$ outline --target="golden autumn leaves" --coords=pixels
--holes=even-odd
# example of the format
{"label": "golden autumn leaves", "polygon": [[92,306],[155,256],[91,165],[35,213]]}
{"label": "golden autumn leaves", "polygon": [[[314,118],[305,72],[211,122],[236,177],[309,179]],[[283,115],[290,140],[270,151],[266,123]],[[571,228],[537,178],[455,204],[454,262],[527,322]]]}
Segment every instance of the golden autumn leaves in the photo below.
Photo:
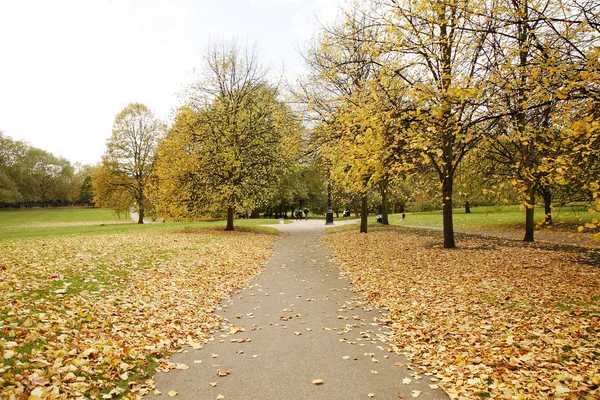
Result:
{"label": "golden autumn leaves", "polygon": [[408,231],[404,233],[383,232],[364,235],[349,233],[327,236],[327,243],[334,250],[335,256],[359,293],[388,310],[387,323],[391,325],[393,342],[411,359],[411,364],[418,370],[427,370],[439,379],[438,383],[453,398],[476,398],[480,396],[545,399],[552,396],[574,398],[596,398],[600,381],[600,368],[597,361],[600,336],[599,301],[600,273],[579,251],[545,246],[522,248],[513,242],[480,238],[462,238],[461,251],[442,250],[430,233]]}
{"label": "golden autumn leaves", "polygon": [[3,297],[0,301],[2,324],[0,343],[0,369],[2,384],[0,397],[9,399],[32,395],[31,399],[97,396],[108,399],[124,394],[127,399],[147,392],[153,387],[150,365],[167,364],[163,357],[171,351],[186,344],[198,349],[221,320],[212,312],[220,300],[243,286],[248,278],[259,272],[274,238],[268,235],[244,234],[227,235],[220,232],[206,231],[202,233],[153,233],[7,242],[0,244],[0,259]]}

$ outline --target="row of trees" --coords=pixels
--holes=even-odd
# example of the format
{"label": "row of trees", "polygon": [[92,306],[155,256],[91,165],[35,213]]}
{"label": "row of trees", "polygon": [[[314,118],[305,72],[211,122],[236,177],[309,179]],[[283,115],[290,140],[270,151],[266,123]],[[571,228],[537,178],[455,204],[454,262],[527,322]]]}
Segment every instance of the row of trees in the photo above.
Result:
{"label": "row of trees", "polygon": [[[433,173],[437,177],[444,217],[444,248],[455,247],[452,214],[457,173],[469,174],[469,180],[480,180],[483,171],[499,182],[507,182],[515,189],[526,209],[526,241],[533,241],[535,197],[540,193],[549,208],[553,192],[560,187],[577,187],[598,201],[600,133],[598,91],[600,70],[599,5],[592,1],[524,0],[373,0],[350,6],[338,24],[321,30],[306,58],[312,72],[297,92],[315,125],[310,139],[313,150],[327,163],[333,181],[341,187],[362,197],[364,217],[368,192],[380,192],[384,206],[389,186],[408,180],[419,181]],[[366,218],[362,218],[361,231],[366,232]]]}
{"label": "row of trees", "polygon": [[92,197],[92,191],[89,173],[90,167],[72,163],[61,157],[57,157],[46,151],[33,147],[22,141],[16,141],[0,131],[0,208],[14,208],[40,206],[57,206],[90,204]]}

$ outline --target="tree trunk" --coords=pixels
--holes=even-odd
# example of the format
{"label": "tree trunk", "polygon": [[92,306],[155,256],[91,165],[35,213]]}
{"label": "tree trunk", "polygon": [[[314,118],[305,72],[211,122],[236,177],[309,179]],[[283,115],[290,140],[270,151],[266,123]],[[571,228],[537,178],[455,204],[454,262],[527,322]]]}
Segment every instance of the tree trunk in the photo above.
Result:
{"label": "tree trunk", "polygon": [[381,210],[382,208],[382,225],[389,225],[388,214],[388,207],[387,192],[385,188],[386,187],[382,187],[381,193],[382,201]]}
{"label": "tree trunk", "polygon": [[548,225],[552,225],[552,209],[551,205],[552,195],[551,191],[548,189],[543,192],[544,205],[545,219],[545,224]]}
{"label": "tree trunk", "polygon": [[471,213],[470,204],[468,200],[465,203],[465,213]]}
{"label": "tree trunk", "polygon": [[362,197],[361,212],[361,218],[360,233],[367,233],[367,219],[368,215],[367,208],[367,198],[366,194]]}
{"label": "tree trunk", "polygon": [[227,210],[227,224],[225,230],[226,231],[233,231],[234,229],[234,224],[233,219],[234,215],[234,211],[233,207],[229,206]]}
{"label": "tree trunk", "polygon": [[443,224],[444,248],[454,248],[455,246],[452,211],[453,213],[452,192],[452,178],[447,178],[443,184]]}
{"label": "tree trunk", "polygon": [[139,202],[138,211],[138,224],[143,224],[144,222],[144,216],[145,212],[143,202],[143,200]]}
{"label": "tree trunk", "polygon": [[523,240],[527,242],[534,242],[534,216],[535,194],[534,187],[532,184],[527,190],[527,201],[528,205],[526,208],[526,217],[525,232],[525,236]]}

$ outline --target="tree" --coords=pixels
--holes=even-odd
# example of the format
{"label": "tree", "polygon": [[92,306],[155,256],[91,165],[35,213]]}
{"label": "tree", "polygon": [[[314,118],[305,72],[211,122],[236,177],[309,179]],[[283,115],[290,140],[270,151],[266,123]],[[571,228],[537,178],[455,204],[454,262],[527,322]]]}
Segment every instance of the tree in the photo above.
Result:
{"label": "tree", "polygon": [[235,43],[212,45],[207,51],[205,58],[206,68],[205,77],[191,87],[189,104],[179,110],[175,124],[162,144],[158,159],[152,196],[156,201],[156,209],[161,215],[184,219],[195,219],[207,213],[217,213],[225,207],[227,214],[227,230],[234,230],[234,211],[252,210],[269,202],[273,197],[284,170],[294,158],[301,128],[299,120],[293,114],[288,106],[278,99],[278,88],[269,84],[267,70],[261,66],[256,48],[241,50]]}
{"label": "tree", "polygon": [[498,1],[496,8],[494,34],[489,36],[491,49],[489,62],[490,80],[495,87],[495,100],[488,105],[501,117],[497,135],[486,145],[489,149],[488,156],[504,169],[504,173],[512,178],[515,187],[521,193],[526,211],[525,232],[524,241],[534,241],[534,210],[536,194],[541,194],[545,204],[545,223],[551,223],[551,200],[558,172],[563,183],[568,182],[561,172],[566,154],[572,154],[581,142],[581,133],[575,135],[570,127],[586,125],[581,120],[582,114],[573,111],[573,105],[581,102],[582,94],[587,98],[593,98],[593,87],[597,86],[586,77],[590,64],[581,49],[598,42],[584,22],[585,18],[576,15],[572,10],[579,8],[577,2],[566,3],[553,0],[533,1],[525,0]]}
{"label": "tree", "polygon": [[379,19],[387,28],[384,50],[394,55],[386,68],[390,79],[404,81],[408,89],[402,93],[403,98],[394,114],[405,123],[404,132],[410,149],[428,162],[436,172],[441,186],[443,209],[444,248],[455,247],[452,213],[454,175],[465,155],[476,146],[487,131],[485,99],[489,94],[485,91],[486,71],[483,66],[485,58],[484,44],[488,33],[488,21],[491,10],[486,8],[486,2],[463,0],[452,2],[436,0],[402,1],[392,0],[381,0],[382,15]]}
{"label": "tree", "polygon": [[355,4],[338,25],[322,29],[306,59],[311,71],[310,80],[314,83],[303,88],[319,88],[303,92],[304,101],[314,114],[318,115],[320,125],[313,130],[312,144],[329,165],[329,175],[334,184],[342,187],[348,191],[360,195],[362,207],[360,233],[367,233],[367,199],[368,191],[379,186],[385,198],[386,161],[387,158],[382,154],[384,139],[382,135],[386,130],[377,129],[379,122],[373,107],[367,107],[368,103],[375,99],[371,82],[377,74],[378,64],[373,60],[374,53],[371,45],[379,33],[377,26],[370,25],[367,21],[366,16]]}
{"label": "tree", "polygon": [[[139,217],[138,223],[143,225],[146,199],[145,189],[154,164],[157,144],[164,131],[164,126],[144,104],[132,103],[127,106],[116,116],[111,137],[106,142],[107,148],[102,160],[100,171],[96,173],[92,180],[94,189],[94,202],[100,206],[104,205],[110,206],[118,203],[120,208],[125,204],[129,207],[136,205]],[[115,203],[116,197],[120,201]]]}
{"label": "tree", "polygon": [[84,205],[94,204],[92,201],[93,197],[93,188],[91,175],[86,175],[81,185],[79,202]]}

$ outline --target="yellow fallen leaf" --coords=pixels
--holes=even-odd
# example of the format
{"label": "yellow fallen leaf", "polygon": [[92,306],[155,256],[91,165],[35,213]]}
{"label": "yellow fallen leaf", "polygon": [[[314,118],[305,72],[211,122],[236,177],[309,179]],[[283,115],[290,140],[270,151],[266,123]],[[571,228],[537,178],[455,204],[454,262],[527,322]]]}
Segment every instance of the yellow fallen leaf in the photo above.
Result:
{"label": "yellow fallen leaf", "polygon": [[217,382],[209,382],[209,386],[214,387],[218,386],[217,385]]}
{"label": "yellow fallen leaf", "polygon": [[312,381],[312,384],[317,385],[322,385],[324,382],[324,380],[320,379],[316,379]]}
{"label": "yellow fallen leaf", "polygon": [[421,395],[422,391],[417,390],[413,390],[411,393],[411,395],[413,398],[417,398]]}
{"label": "yellow fallen leaf", "polygon": [[168,392],[168,394],[170,397],[174,397],[178,395],[178,392],[176,390],[172,390]]}

